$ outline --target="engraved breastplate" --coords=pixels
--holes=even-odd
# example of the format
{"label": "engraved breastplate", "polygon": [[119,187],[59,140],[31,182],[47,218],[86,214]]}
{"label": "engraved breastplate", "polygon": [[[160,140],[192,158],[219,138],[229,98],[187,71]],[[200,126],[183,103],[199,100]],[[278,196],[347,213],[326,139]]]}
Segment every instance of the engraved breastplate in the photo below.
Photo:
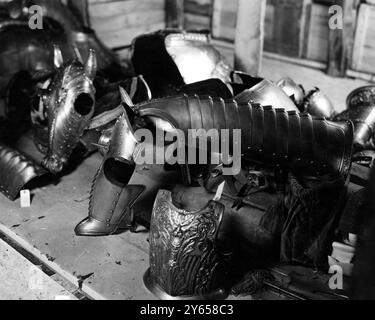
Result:
{"label": "engraved breastplate", "polygon": [[194,212],[188,212],[173,205],[170,192],[160,190],[156,198],[152,216],[150,234],[150,268],[144,278],[147,287],[160,298],[171,299],[213,299],[225,298],[225,282],[229,269],[229,261],[230,255],[221,253],[218,249],[216,243],[216,238],[222,219],[224,207],[220,202],[211,201],[204,209]]}

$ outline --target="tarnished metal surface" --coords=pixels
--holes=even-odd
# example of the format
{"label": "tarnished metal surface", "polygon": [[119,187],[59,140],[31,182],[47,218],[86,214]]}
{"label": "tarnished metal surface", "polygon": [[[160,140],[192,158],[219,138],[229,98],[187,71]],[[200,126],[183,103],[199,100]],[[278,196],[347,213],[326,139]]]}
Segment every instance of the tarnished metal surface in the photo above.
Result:
{"label": "tarnished metal surface", "polygon": [[270,80],[263,79],[259,83],[248,89],[246,89],[242,92],[234,97],[234,100],[240,103],[247,103],[258,104],[261,106],[271,106],[275,108],[281,108],[287,111],[299,111],[296,105],[287,95],[283,90],[269,81]]}
{"label": "tarnished metal surface", "polygon": [[41,167],[35,163],[28,159],[23,155],[17,151],[4,145],[0,144],[0,191],[7,197],[11,200],[15,200],[19,195],[20,190],[28,183],[35,178],[46,174],[47,172]]}
{"label": "tarnished metal surface", "polygon": [[317,87],[315,89],[309,92],[305,98],[304,103],[304,111],[314,116],[320,117],[324,117],[330,120],[335,114],[335,109],[330,99],[323,93]]}
{"label": "tarnished metal surface", "polygon": [[355,148],[359,151],[368,148],[374,148],[373,141],[375,130],[375,86],[364,86],[356,89],[350,93],[347,99],[347,110],[336,116],[334,120],[338,121],[349,120],[353,121],[355,127],[354,134],[354,140]]}
{"label": "tarnished metal surface", "polygon": [[110,128],[103,131],[99,139],[98,144],[100,146],[98,150],[101,155],[104,156],[106,155],[109,149],[110,144],[113,133],[113,128]]}
{"label": "tarnished metal surface", "polygon": [[161,190],[156,198],[152,214],[150,234],[150,268],[144,278],[147,287],[160,298],[167,299],[222,299],[226,297],[226,291],[224,286],[229,270],[229,264],[230,254],[221,253],[216,244],[216,240],[224,211],[224,207],[221,203],[212,201],[200,210],[192,212],[177,208],[172,202],[171,193],[167,191]]}
{"label": "tarnished metal surface", "polygon": [[286,77],[281,79],[275,84],[279,87],[287,94],[287,96],[293,98],[298,107],[299,106],[303,103],[305,95],[305,92],[302,86],[297,84],[294,80],[289,77]]}

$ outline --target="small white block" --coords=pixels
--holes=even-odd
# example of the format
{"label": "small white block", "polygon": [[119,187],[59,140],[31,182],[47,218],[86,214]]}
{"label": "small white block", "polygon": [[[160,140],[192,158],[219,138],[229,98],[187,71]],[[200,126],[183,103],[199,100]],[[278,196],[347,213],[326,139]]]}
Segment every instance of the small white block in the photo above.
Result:
{"label": "small white block", "polygon": [[21,190],[20,194],[20,198],[21,208],[29,208],[31,205],[31,201],[30,190]]}
{"label": "small white block", "polygon": [[55,298],[55,300],[71,300],[71,297],[67,295],[57,295]]}

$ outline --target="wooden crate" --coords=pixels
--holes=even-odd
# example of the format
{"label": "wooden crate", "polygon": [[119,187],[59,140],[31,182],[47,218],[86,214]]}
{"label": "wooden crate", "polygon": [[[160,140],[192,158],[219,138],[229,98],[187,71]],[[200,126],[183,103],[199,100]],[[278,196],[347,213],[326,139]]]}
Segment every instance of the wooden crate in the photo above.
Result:
{"label": "wooden crate", "polygon": [[306,17],[307,15],[306,24],[305,39],[303,57],[311,60],[325,62],[327,61],[328,53],[329,31],[329,8],[327,5],[319,4],[314,4],[307,5],[307,10]]}
{"label": "wooden crate", "polygon": [[370,5],[366,4],[361,4],[359,10],[355,35],[352,63],[351,66],[353,70],[358,71],[369,73],[375,73],[375,6]]}
{"label": "wooden crate", "polygon": [[153,31],[164,28],[166,24],[165,9],[165,0],[89,0],[89,12],[92,28],[95,29],[101,40],[110,48],[117,48],[129,45],[134,37],[145,32]]}

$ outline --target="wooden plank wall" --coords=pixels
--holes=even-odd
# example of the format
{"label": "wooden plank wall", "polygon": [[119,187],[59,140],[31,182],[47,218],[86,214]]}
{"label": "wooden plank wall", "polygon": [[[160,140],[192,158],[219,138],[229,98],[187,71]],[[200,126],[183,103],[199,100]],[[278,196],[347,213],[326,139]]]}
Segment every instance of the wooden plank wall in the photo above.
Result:
{"label": "wooden plank wall", "polygon": [[186,30],[193,29],[202,29],[211,30],[211,26],[212,8],[213,0],[184,0],[184,26]]}
{"label": "wooden plank wall", "polygon": [[329,30],[329,17],[328,6],[323,4],[313,3],[309,3],[306,8],[306,26],[305,26],[303,50],[302,57],[311,60],[323,62],[327,61],[328,52]]}
{"label": "wooden plank wall", "polygon": [[230,42],[234,42],[237,22],[238,0],[227,1],[223,0],[214,0],[213,7],[212,35],[215,38],[222,40],[226,40]]}
{"label": "wooden plank wall", "polygon": [[165,4],[165,0],[89,0],[89,12],[91,27],[95,30],[102,41],[110,48],[120,48],[129,45],[134,37],[143,33],[160,29],[165,28],[166,24]]}
{"label": "wooden plank wall", "polygon": [[[297,56],[299,49],[298,45],[300,28],[299,24],[300,20],[299,18],[292,22],[288,19],[280,19],[280,15],[285,15],[290,16],[290,11],[295,14],[301,11],[301,5],[302,1],[292,2],[294,0],[284,0],[280,1],[274,0],[267,0],[264,28],[264,47],[265,51],[274,52]],[[217,39],[233,43],[235,39],[237,20],[238,0],[214,0],[213,9],[212,36]],[[295,7],[295,3],[300,4]],[[294,49],[289,49],[294,47]]]}
{"label": "wooden plank wall", "polygon": [[[329,17],[328,8],[335,0],[267,0],[264,29],[264,50],[282,55],[327,63],[329,43],[328,21]],[[127,47],[135,36],[147,32],[161,29],[166,27],[166,2],[176,0],[88,0],[91,27],[95,29],[98,35],[108,47],[116,49]],[[220,48],[231,63],[233,59],[233,46],[236,34],[238,0],[180,0],[184,11],[181,22],[185,29],[210,29],[213,39],[213,43]],[[352,56],[350,49],[347,54],[350,68],[355,71],[371,73],[375,74],[375,62],[374,53],[375,40],[374,36],[375,6],[370,4],[361,4],[356,30]],[[355,6],[352,10],[358,10]]]}
{"label": "wooden plank wall", "polygon": [[358,16],[357,23],[353,53],[352,65],[351,66],[353,70],[369,73],[375,74],[375,9],[375,5],[361,4]]}

